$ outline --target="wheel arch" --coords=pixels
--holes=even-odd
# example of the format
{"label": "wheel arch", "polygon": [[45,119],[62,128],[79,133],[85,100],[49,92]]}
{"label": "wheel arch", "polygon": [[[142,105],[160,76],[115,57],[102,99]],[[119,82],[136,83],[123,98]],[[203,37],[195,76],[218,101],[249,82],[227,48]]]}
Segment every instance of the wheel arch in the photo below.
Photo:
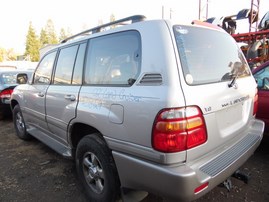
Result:
{"label": "wheel arch", "polygon": [[76,149],[78,144],[81,139],[87,135],[96,134],[94,135],[98,134],[98,135],[105,143],[107,146],[107,143],[99,130],[96,129],[96,128],[84,123],[73,123],[70,129],[70,135],[69,139],[71,144],[75,151]]}
{"label": "wheel arch", "polygon": [[11,105],[11,110],[13,110],[15,106],[19,104],[17,100],[11,100],[10,107]]}

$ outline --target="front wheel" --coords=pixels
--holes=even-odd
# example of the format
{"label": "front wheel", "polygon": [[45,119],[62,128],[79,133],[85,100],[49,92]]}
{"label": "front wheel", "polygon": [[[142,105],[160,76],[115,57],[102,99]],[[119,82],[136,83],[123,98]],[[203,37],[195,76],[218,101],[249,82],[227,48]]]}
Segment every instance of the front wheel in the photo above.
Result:
{"label": "front wheel", "polygon": [[120,185],[118,176],[116,168],[111,152],[103,140],[99,136],[98,134],[86,135],[79,143],[76,152],[76,166],[79,178],[83,185],[90,200],[91,201],[115,201],[119,196],[120,190]]}
{"label": "front wheel", "polygon": [[31,135],[28,134],[26,130],[26,127],[21,110],[19,106],[20,105],[16,105],[13,110],[13,121],[15,129],[17,135],[20,139],[27,140],[31,139]]}

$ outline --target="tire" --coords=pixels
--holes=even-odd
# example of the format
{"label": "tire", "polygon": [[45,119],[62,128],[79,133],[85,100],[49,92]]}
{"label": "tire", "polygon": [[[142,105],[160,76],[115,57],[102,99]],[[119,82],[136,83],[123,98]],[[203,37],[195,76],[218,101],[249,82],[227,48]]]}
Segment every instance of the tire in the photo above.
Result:
{"label": "tire", "polygon": [[99,136],[98,134],[92,134],[84,137],[79,143],[76,152],[76,165],[78,176],[89,198],[89,201],[105,201],[103,202],[115,201],[118,199],[120,191],[120,184],[115,164],[111,152],[103,140]]}
{"label": "tire", "polygon": [[32,138],[33,137],[26,132],[26,127],[21,110],[19,106],[20,105],[16,105],[13,110],[13,122],[16,133],[16,134],[19,138],[24,140],[28,140]]}

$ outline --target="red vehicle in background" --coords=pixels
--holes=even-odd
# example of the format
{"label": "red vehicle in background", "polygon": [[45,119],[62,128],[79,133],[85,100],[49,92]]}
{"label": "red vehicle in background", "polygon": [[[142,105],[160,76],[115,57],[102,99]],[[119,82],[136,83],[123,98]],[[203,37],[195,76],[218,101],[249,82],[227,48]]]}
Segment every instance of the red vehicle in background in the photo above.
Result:
{"label": "red vehicle in background", "polygon": [[266,128],[268,132],[269,126],[269,60],[258,67],[252,70],[253,75],[257,82],[258,86],[258,108],[257,112],[256,117],[263,120],[266,124]]}

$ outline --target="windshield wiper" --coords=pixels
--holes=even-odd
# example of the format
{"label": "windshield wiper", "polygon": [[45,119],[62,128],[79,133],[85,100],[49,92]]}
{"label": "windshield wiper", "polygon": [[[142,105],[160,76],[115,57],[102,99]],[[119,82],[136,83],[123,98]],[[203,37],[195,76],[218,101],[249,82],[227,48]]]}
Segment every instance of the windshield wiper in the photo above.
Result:
{"label": "windshield wiper", "polygon": [[233,87],[235,84],[236,78],[237,80],[238,75],[237,74],[233,75],[235,74],[232,75],[232,80],[231,81],[228,85],[229,88]]}

